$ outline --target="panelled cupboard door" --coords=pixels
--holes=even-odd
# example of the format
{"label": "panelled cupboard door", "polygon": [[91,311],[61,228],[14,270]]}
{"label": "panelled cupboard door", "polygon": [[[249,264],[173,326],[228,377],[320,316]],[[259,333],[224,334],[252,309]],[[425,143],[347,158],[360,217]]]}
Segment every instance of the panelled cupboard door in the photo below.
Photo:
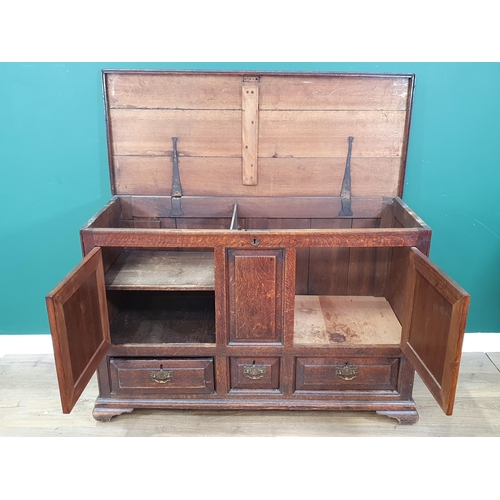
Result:
{"label": "panelled cupboard door", "polygon": [[102,256],[101,249],[97,247],[92,250],[46,297],[49,320],[54,349],[55,360],[63,412],[69,414],[111,345]]}
{"label": "panelled cupboard door", "polygon": [[452,414],[458,377],[462,346],[470,297],[460,286],[453,281],[416,248],[411,248],[409,260],[409,273],[408,277],[409,293],[407,298],[409,310],[408,321],[403,325],[402,340],[402,350],[446,414]]}
{"label": "panelled cupboard door", "polygon": [[229,329],[229,342],[256,342],[283,343],[283,338],[283,289],[284,253],[282,249],[255,250],[235,249],[227,250],[228,265]]}

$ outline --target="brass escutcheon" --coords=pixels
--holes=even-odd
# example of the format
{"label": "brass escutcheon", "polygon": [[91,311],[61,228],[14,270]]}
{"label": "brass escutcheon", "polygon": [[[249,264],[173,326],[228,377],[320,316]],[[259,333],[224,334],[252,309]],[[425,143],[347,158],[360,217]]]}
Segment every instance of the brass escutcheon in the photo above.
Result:
{"label": "brass escutcheon", "polygon": [[355,379],[358,375],[359,369],[357,366],[350,366],[347,362],[344,366],[340,367],[336,367],[336,376],[342,379],[347,381]]}
{"label": "brass escutcheon", "polygon": [[150,373],[151,379],[158,383],[164,384],[170,382],[173,378],[173,371],[164,371],[163,369],[163,365],[160,365],[160,370],[158,371],[151,371]]}
{"label": "brass escutcheon", "polygon": [[266,367],[264,366],[260,366],[252,365],[250,366],[245,366],[243,370],[243,374],[248,378],[255,380],[262,378],[266,375]]}

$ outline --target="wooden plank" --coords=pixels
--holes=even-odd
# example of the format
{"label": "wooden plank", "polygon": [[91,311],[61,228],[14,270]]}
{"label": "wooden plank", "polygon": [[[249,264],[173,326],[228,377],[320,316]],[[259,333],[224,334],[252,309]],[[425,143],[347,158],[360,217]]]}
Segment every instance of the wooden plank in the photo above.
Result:
{"label": "wooden plank", "polygon": [[144,250],[140,251],[124,251],[106,273],[105,281],[107,290],[214,290],[214,259],[213,252],[184,252],[150,251]]}
{"label": "wooden plank", "polygon": [[221,229],[230,230],[231,218],[221,218],[199,217],[180,217],[176,219],[176,229]]}
{"label": "wooden plank", "polygon": [[393,200],[393,214],[396,219],[403,225],[401,226],[407,228],[414,227],[422,228],[430,231],[430,227],[400,198],[396,196]]}
{"label": "wooden plank", "polygon": [[161,226],[161,222],[159,218],[155,217],[134,217],[133,223],[133,227],[136,228],[160,228]]}
{"label": "wooden plank", "polygon": [[296,296],[295,317],[295,344],[337,345],[362,344],[368,345],[387,344],[399,345],[401,338],[401,326],[386,299],[381,297],[339,296],[323,296]]}
{"label": "wooden plank", "polygon": [[242,140],[241,144],[242,150],[242,181],[244,185],[254,186],[258,184],[258,168],[257,161],[259,125],[259,87],[256,85],[246,85],[242,87]]}
{"label": "wooden plank", "polygon": [[297,230],[287,230],[271,232],[259,230],[237,231],[205,230],[125,229],[97,229],[86,230],[83,234],[91,234],[93,246],[109,246],[147,248],[162,246],[166,248],[177,247],[216,247],[222,244],[228,247],[251,248],[254,237],[260,239],[260,248],[311,247],[373,247],[386,246],[401,247],[414,246],[418,241],[418,229],[381,229]]}
{"label": "wooden plank", "polygon": [[170,229],[175,229],[177,228],[176,219],[175,217],[162,217],[164,218],[160,218],[160,226],[161,228]]}
{"label": "wooden plank", "polygon": [[128,220],[132,219],[132,207],[131,196],[124,196],[122,195],[117,198],[120,200],[121,208],[121,219],[124,220]]}
{"label": "wooden plank", "polygon": [[[228,323],[227,319],[228,313],[227,267],[226,263],[227,257],[225,247],[220,245],[214,248],[214,269],[215,291],[215,311],[216,327],[217,335],[216,340],[218,348],[225,347],[229,342],[228,327]],[[220,358],[216,363],[216,383],[217,391],[219,391],[219,385],[225,395],[229,389],[229,384],[228,365],[225,359]],[[217,366],[217,363],[222,363],[222,365]]]}
{"label": "wooden plank", "polygon": [[[295,292],[297,294],[307,294],[309,277],[309,248],[296,248],[296,268],[295,273],[296,277]],[[282,229],[310,229],[310,219],[268,219],[266,228],[271,230]]]}
{"label": "wooden plank", "polygon": [[321,110],[406,110],[410,81],[409,77],[378,77],[369,78],[365,76],[345,75],[322,76],[316,77],[312,75],[270,76],[264,75],[260,78],[261,94],[261,109],[276,109],[287,110],[298,109]]}
{"label": "wooden plank", "polygon": [[[284,253],[285,260],[284,263],[283,296],[283,324],[284,336],[283,343],[286,348],[292,348],[294,341],[294,323],[295,295],[297,288],[296,282],[297,266],[297,251],[293,248],[285,248]],[[293,384],[293,378],[288,380],[281,380],[285,386],[287,391],[291,391]],[[287,363],[293,363],[293,359],[289,358]],[[282,369],[291,369],[291,365],[287,364],[287,368]],[[282,377],[285,375],[282,371]]]}
{"label": "wooden plank", "polygon": [[[387,284],[389,278],[390,266],[392,251],[391,247],[377,247],[376,263],[374,283],[374,296],[385,296],[386,292]],[[387,199],[387,202],[383,205],[380,221],[380,228],[387,228],[392,227],[393,217],[393,210],[392,199]]]}
{"label": "wooden plank", "polygon": [[402,111],[261,111],[259,117],[259,157],[335,157],[346,158],[346,138],[354,135],[355,141],[351,157],[401,157],[403,153],[403,141],[406,112]]}
{"label": "wooden plank", "polygon": [[325,342],[327,337],[325,320],[321,306],[319,295],[295,295],[294,326],[294,344],[315,343],[320,343]]}
{"label": "wooden plank", "polygon": [[110,120],[113,131],[112,138],[112,155],[172,155],[172,137],[178,137],[178,148],[181,164],[183,156],[190,156],[241,157],[241,110],[171,110],[111,109],[110,114]]}
{"label": "wooden plank", "polygon": [[[258,157],[346,157],[346,137],[353,135],[357,145],[353,148],[352,157],[401,157],[406,113],[398,111],[259,111],[259,136]],[[185,156],[241,157],[241,138],[242,134],[241,111],[223,110],[165,110],[113,109],[109,111],[112,130],[112,155],[171,155],[171,137],[179,137],[179,155]]]}
{"label": "wooden plank", "polygon": [[[348,279],[347,290],[347,295],[374,295],[374,290],[375,275],[377,248],[354,248],[350,250]],[[352,219],[352,229],[365,228],[376,228],[380,219]]]}
{"label": "wooden plank", "polygon": [[138,73],[134,74],[117,73],[105,75],[108,88],[108,103],[111,108],[190,109],[241,109],[241,87],[242,77],[238,75],[212,74],[181,74],[177,73],[145,74]]}
{"label": "wooden plank", "polygon": [[[308,293],[316,295],[347,295],[347,290],[350,248],[316,248],[310,247]],[[350,229],[352,224],[351,219],[311,219],[311,229]]]}
{"label": "wooden plank", "polygon": [[102,228],[113,227],[120,227],[120,221],[122,213],[122,207],[121,202],[119,197],[113,197],[107,204],[84,225],[83,228],[96,227]]}
{"label": "wooden plank", "polygon": [[[179,162],[179,166],[184,194],[194,196],[222,196],[221,179],[224,179],[224,192],[237,196],[339,196],[345,168],[345,158],[259,158],[259,185],[251,187],[243,185],[241,181],[241,159],[235,158],[182,157]],[[170,195],[172,175],[172,162],[169,156],[114,156],[116,194],[153,195]],[[352,196],[395,196],[398,191],[400,158],[353,158],[351,162]],[[208,170],[212,175],[206,176]]]}
{"label": "wooden plank", "polygon": [[[362,75],[318,75],[310,74],[288,75],[268,75],[264,74],[259,77],[262,90],[262,109],[340,109],[375,110],[379,109],[398,110],[406,109],[409,90],[410,78],[406,76],[381,77]],[[243,75],[231,74],[192,74],[166,73],[156,74],[138,73],[132,74],[116,73],[106,75],[109,105],[113,108],[225,109],[240,109],[239,95]]]}
{"label": "wooden plank", "polygon": [[393,248],[391,254],[391,259],[390,263],[389,276],[386,289],[386,297],[400,322],[404,325],[408,312],[405,303],[406,296],[408,292],[407,286],[408,280],[409,256],[409,248],[401,247],[403,248]]}
{"label": "wooden plank", "polygon": [[[186,217],[225,217],[230,218],[235,204],[237,202],[240,218],[296,218],[300,219],[309,218],[330,218],[337,215],[341,208],[340,197],[208,197],[200,197],[182,196],[182,203],[183,211]],[[171,208],[171,197],[133,196],[132,201],[133,217],[169,217]],[[383,201],[383,197],[352,197],[351,204],[354,218],[376,218],[380,217]]]}

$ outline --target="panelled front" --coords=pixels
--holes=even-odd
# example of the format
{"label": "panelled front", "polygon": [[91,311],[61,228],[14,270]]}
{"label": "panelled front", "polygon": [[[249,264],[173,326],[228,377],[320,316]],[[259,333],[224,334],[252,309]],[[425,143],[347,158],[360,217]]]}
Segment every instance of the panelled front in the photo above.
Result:
{"label": "panelled front", "polygon": [[145,395],[165,396],[171,394],[210,394],[214,392],[214,369],[213,358],[173,359],[166,358],[150,359],[116,358],[111,358],[109,366],[110,374],[111,394],[121,396],[139,397]]}
{"label": "panelled front", "polygon": [[320,392],[329,391],[395,391],[397,387],[399,363],[399,358],[351,358],[347,359],[338,357],[301,357],[296,359],[296,392],[305,391]]}
{"label": "panelled front", "polygon": [[248,358],[232,357],[230,360],[230,368],[231,390],[271,391],[277,391],[279,388],[280,376],[280,358],[276,357],[264,358],[255,358],[257,357]]}
{"label": "panelled front", "polygon": [[227,250],[229,325],[229,343],[283,343],[283,299],[284,250],[280,249],[262,250],[231,250]]}

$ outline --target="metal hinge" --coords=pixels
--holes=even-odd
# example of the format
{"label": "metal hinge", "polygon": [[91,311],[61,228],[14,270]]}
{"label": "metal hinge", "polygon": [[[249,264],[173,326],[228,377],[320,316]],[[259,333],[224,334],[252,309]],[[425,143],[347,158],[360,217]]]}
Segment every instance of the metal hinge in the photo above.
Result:
{"label": "metal hinge", "polygon": [[173,145],[173,152],[172,156],[173,168],[172,182],[171,199],[171,208],[170,215],[171,217],[182,216],[184,215],[181,204],[181,198],[183,194],[182,189],[180,178],[179,167],[179,159],[177,147],[177,137],[172,137]]}

